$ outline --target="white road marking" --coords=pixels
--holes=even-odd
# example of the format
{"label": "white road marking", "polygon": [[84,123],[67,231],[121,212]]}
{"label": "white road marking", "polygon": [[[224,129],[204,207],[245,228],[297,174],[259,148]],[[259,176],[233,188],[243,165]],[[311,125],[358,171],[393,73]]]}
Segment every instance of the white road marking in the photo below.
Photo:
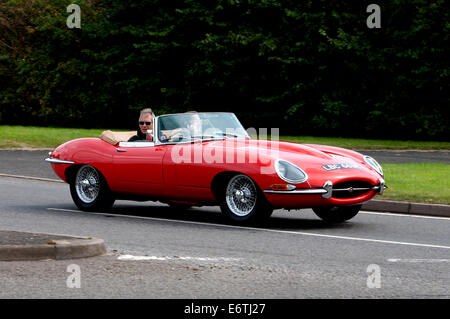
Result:
{"label": "white road marking", "polygon": [[119,255],[118,260],[142,261],[155,260],[165,261],[176,260],[183,260],[206,261],[210,262],[231,261],[238,261],[243,260],[240,258],[217,257],[191,257],[187,256],[183,257],[172,257],[166,256],[162,257],[154,256],[144,256],[124,255]]}
{"label": "white road marking", "polygon": [[450,221],[450,217],[429,216],[419,215],[415,215],[396,213],[374,212],[368,211],[362,211],[357,214],[368,214],[386,216],[405,217],[415,218],[432,219],[437,219]]}
{"label": "white road marking", "polygon": [[0,173],[0,177],[4,177],[15,178],[33,180],[50,182],[65,183],[64,181],[60,180],[46,178],[36,177],[27,176],[15,175]]}
{"label": "white road marking", "polygon": [[[259,228],[239,226],[211,223],[200,222],[168,219],[151,217],[135,216],[125,215],[119,214],[97,213],[89,213],[94,214],[106,216],[120,217],[136,219],[152,220],[159,221],[177,223],[198,225],[220,227],[225,228],[249,230],[295,235],[309,236],[327,238],[349,240],[358,241],[401,245],[433,248],[450,249],[450,246],[446,246],[440,245],[416,243],[405,242],[375,239],[345,236],[331,235],[316,233],[304,232],[300,232],[281,230],[263,228]],[[75,212],[80,213],[81,211],[67,209],[51,208],[46,208],[49,210],[62,211]]]}
{"label": "white road marking", "polygon": [[396,259],[392,258],[387,260],[390,262],[396,262],[413,263],[443,263],[450,262],[450,259]]}

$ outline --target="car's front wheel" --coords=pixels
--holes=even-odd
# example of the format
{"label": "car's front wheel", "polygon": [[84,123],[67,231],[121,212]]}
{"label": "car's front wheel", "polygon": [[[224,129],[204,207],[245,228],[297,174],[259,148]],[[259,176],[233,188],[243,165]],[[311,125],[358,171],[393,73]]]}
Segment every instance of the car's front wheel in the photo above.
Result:
{"label": "car's front wheel", "polygon": [[323,207],[319,207],[313,208],[314,213],[320,218],[326,222],[335,223],[340,223],[348,220],[354,217],[358,213],[362,206],[363,205],[354,205],[352,206],[343,206]]}
{"label": "car's front wheel", "polygon": [[89,165],[82,165],[77,171],[70,184],[70,190],[73,201],[80,210],[87,211],[105,210],[110,208],[113,204],[115,200],[104,178],[98,170]]}
{"label": "car's front wheel", "polygon": [[243,223],[260,222],[268,218],[272,213],[273,209],[267,201],[264,196],[255,183],[250,177],[239,173],[228,180],[221,200],[220,206],[223,213],[234,222]]}

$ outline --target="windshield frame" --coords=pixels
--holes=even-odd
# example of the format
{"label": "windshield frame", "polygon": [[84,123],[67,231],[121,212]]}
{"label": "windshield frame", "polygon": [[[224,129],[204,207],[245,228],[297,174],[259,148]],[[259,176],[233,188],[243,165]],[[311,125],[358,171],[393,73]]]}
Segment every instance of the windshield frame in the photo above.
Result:
{"label": "windshield frame", "polygon": [[[184,144],[188,144],[198,142],[208,141],[215,140],[223,140],[230,137],[225,135],[221,136],[204,138],[195,138],[188,140],[177,141],[167,142],[161,142],[160,137],[159,122],[161,118],[169,116],[180,115],[185,115],[190,113],[178,113],[166,114],[160,115],[155,117],[154,124],[154,132],[153,137],[156,145],[165,145]],[[249,135],[238,119],[234,113],[230,112],[195,112],[198,114],[229,114],[233,115],[242,128],[245,135],[237,137],[235,138],[242,138],[247,139],[251,137]]]}

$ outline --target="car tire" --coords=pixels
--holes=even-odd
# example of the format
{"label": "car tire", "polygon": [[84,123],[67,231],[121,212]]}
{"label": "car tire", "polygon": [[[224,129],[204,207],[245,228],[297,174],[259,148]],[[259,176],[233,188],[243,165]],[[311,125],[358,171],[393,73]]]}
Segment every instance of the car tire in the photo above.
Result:
{"label": "car tire", "polygon": [[80,210],[87,211],[101,211],[110,209],[115,200],[102,174],[95,168],[89,165],[84,165],[79,167],[70,183],[70,193],[75,204]]}
{"label": "car tire", "polygon": [[320,218],[325,221],[331,223],[339,223],[344,222],[352,218],[357,215],[363,205],[354,205],[352,206],[347,206],[319,207],[313,208],[314,213]]}
{"label": "car tire", "polygon": [[222,197],[220,203],[220,207],[223,214],[234,223],[244,224],[261,222],[267,220],[273,212],[273,209],[268,202],[254,181],[246,175],[242,174],[237,174],[228,179],[223,191]]}

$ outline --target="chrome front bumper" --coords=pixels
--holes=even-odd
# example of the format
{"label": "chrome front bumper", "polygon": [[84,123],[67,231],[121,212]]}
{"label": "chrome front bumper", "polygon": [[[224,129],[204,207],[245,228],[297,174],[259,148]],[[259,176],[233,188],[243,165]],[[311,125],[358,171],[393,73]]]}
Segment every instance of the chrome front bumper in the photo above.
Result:
{"label": "chrome front bumper", "polygon": [[372,190],[378,192],[382,196],[386,188],[384,179],[380,178],[380,183],[376,186],[364,188],[353,188],[333,189],[333,184],[331,181],[327,181],[322,188],[297,189],[291,190],[264,190],[264,193],[279,194],[322,194],[322,197],[328,199],[332,197],[333,191],[345,191],[349,192],[356,191],[368,191]]}

